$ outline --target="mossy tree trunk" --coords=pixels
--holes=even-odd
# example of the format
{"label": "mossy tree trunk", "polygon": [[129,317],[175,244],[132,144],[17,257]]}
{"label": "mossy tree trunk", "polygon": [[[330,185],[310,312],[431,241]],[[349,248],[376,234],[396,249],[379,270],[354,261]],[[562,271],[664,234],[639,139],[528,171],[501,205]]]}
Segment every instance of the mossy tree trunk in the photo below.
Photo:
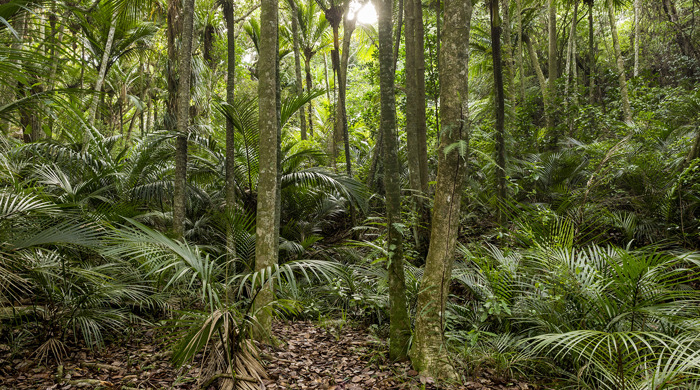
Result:
{"label": "mossy tree trunk", "polygon": [[406,59],[405,64],[406,72],[406,122],[407,152],[409,172],[409,183],[413,194],[412,198],[414,211],[414,234],[416,247],[422,262],[427,254],[429,242],[429,210],[426,200],[428,189],[427,129],[426,122],[425,75],[424,34],[422,5],[420,0],[406,0],[405,5],[406,26],[405,43]]}
{"label": "mossy tree trunk", "polygon": [[502,58],[501,39],[503,29],[500,14],[499,0],[490,0],[490,7],[491,36],[492,46],[492,58],[493,66],[496,118],[495,126],[496,172],[497,197],[499,202],[498,213],[498,218],[499,222],[503,227],[505,224],[505,216],[502,211],[502,207],[506,201],[506,182],[505,137],[505,102]]}
{"label": "mossy tree trunk", "polygon": [[[229,220],[227,227],[227,248],[231,261],[235,254],[235,248],[234,233],[231,225],[233,215],[235,214],[236,192],[235,186],[236,186],[234,173],[235,171],[235,130],[233,122],[227,119],[226,124],[226,156],[225,167],[226,187],[225,191],[226,201],[226,213]],[[235,41],[235,23],[234,4],[233,0],[224,0],[222,3],[222,9],[227,29],[227,71],[226,94],[226,101],[229,105],[233,105],[235,100],[235,68],[236,64]]]}
{"label": "mossy tree trunk", "polygon": [[451,271],[459,227],[461,199],[467,166],[469,126],[468,121],[468,50],[472,8],[471,1],[457,0],[445,0],[445,22],[440,64],[441,94],[441,134],[438,152],[438,167],[436,191],[432,218],[430,246],[418,296],[414,338],[411,353],[411,357],[414,367],[423,375],[435,378],[455,378],[456,374],[449,361],[444,341],[445,309],[451,276]]}
{"label": "mossy tree trunk", "polygon": [[185,232],[187,172],[188,148],[189,107],[190,103],[190,80],[192,51],[194,11],[195,0],[185,0],[183,5],[182,16],[181,42],[178,63],[177,112],[177,129],[175,159],[175,176],[173,190],[173,232],[177,238],[182,238]]}
{"label": "mossy tree trunk", "polygon": [[606,0],[607,2],[608,14],[616,61],[620,91],[623,116],[624,121],[631,125],[632,121],[632,114],[629,99],[627,83],[624,66],[624,62],[620,47],[619,38],[617,30],[615,13],[613,4],[613,0]]}
{"label": "mossy tree trunk", "polygon": [[[279,232],[279,150],[280,134],[278,68],[278,2],[274,0],[261,0],[261,28],[258,66],[259,76],[258,92],[259,116],[258,124],[260,137],[259,145],[259,175],[257,191],[255,270],[259,271],[275,266],[278,262]],[[259,335],[269,334],[271,330],[271,321],[272,315],[270,305],[273,299],[272,283],[267,283],[255,299],[256,318],[261,328]]]}
{"label": "mossy tree trunk", "polygon": [[402,235],[398,226],[401,222],[401,204],[400,167],[398,157],[398,147],[396,123],[396,107],[394,85],[395,74],[392,35],[393,0],[380,0],[377,5],[378,21],[378,34],[380,77],[380,130],[383,135],[383,145],[384,181],[386,189],[386,216],[388,235],[388,270],[390,321],[390,331],[389,354],[391,360],[405,360],[407,356],[407,350],[410,337],[410,320],[408,314],[406,301],[402,241]]}

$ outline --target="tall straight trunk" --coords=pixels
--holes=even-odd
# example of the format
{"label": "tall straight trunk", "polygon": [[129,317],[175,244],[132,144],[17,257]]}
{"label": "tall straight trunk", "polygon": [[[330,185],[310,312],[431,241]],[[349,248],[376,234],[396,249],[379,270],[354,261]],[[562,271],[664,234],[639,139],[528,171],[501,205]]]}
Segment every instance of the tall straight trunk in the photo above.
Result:
{"label": "tall straight trunk", "polygon": [[[567,49],[565,71],[565,85],[564,102],[567,107],[571,98],[569,94],[570,81],[572,73],[572,66],[575,73],[576,65],[576,33],[578,17],[578,1],[574,0],[574,5],[573,16]],[[574,76],[573,80],[574,84],[576,80]]]}
{"label": "tall straight trunk", "polygon": [[183,238],[185,229],[187,172],[189,112],[190,100],[190,79],[192,55],[194,0],[184,0],[182,16],[182,27],[181,42],[179,54],[177,109],[177,129],[175,159],[175,176],[173,190],[173,232],[177,238]]}
{"label": "tall straight trunk", "polygon": [[398,0],[398,13],[397,11],[398,20],[395,27],[394,36],[394,68],[396,68],[399,56],[399,52],[404,22],[405,6],[404,0]]}
{"label": "tall straight trunk", "polygon": [[624,61],[622,57],[616,25],[616,19],[613,4],[613,0],[606,0],[607,4],[609,20],[614,50],[616,58],[617,69],[619,74],[619,84],[622,104],[623,118],[628,124],[632,124],[632,116],[628,93],[627,83],[625,74]]}
{"label": "tall straight trunk", "polygon": [[[468,49],[472,7],[470,1],[456,0],[445,0],[445,22],[440,69],[442,83],[441,96],[441,122],[442,134],[438,150],[438,173],[432,219],[430,246],[417,300],[414,338],[411,351],[411,359],[414,366],[422,375],[435,378],[456,378],[456,373],[450,364],[444,339],[445,311],[451,276],[451,272],[459,226],[461,200],[466,173],[468,156],[467,146],[469,141],[468,110]],[[451,147],[461,143],[464,147]]]}
{"label": "tall straight trunk", "polygon": [[542,70],[540,66],[538,57],[531,40],[527,34],[523,34],[523,39],[528,51],[532,65],[532,66],[536,73],[542,96],[543,100],[544,112],[545,118],[547,123],[549,123],[549,114],[550,110],[549,106],[550,104],[548,91],[545,78]]}
{"label": "tall straight trunk", "polygon": [[495,171],[496,175],[497,193],[499,202],[498,213],[498,218],[501,225],[505,225],[505,214],[501,211],[506,199],[505,158],[505,103],[501,49],[501,40],[502,28],[499,9],[499,0],[491,0],[490,5],[491,38],[492,44],[492,56],[495,94],[496,117],[495,130],[496,162],[497,166]]}
{"label": "tall straight trunk", "polygon": [[390,331],[389,354],[391,360],[406,360],[410,337],[410,321],[407,308],[404,272],[404,263],[402,247],[402,235],[396,226],[401,223],[401,203],[400,172],[396,123],[395,91],[394,79],[392,31],[393,0],[379,0],[377,5],[378,21],[378,35],[380,75],[380,130],[383,134],[383,145],[384,179],[386,191],[386,207],[388,238],[388,271],[390,322]]}
{"label": "tall straight trunk", "polygon": [[640,7],[640,0],[634,0],[634,61],[633,76],[638,78],[639,74],[639,46],[640,24],[640,18],[641,14]]}
{"label": "tall straight trunk", "polygon": [[344,7],[345,10],[343,18],[343,44],[339,67],[337,74],[338,84],[338,103],[336,106],[336,132],[342,135],[346,162],[346,172],[350,177],[352,174],[352,164],[350,152],[348,122],[347,123],[346,102],[347,78],[347,71],[349,58],[351,38],[356,25],[356,17],[349,19],[348,17],[350,10],[350,1],[346,0]]}
{"label": "tall straight trunk", "polygon": [[516,101],[515,76],[515,64],[513,58],[513,53],[510,6],[510,0],[502,0],[503,4],[502,13],[502,26],[503,46],[502,51],[503,61],[505,65],[505,69],[504,90],[507,98],[510,104],[507,108],[509,118],[514,118],[515,116]]}
{"label": "tall straight trunk", "polygon": [[595,95],[594,94],[596,73],[595,72],[596,63],[595,56],[594,26],[594,19],[593,15],[594,7],[594,0],[584,0],[587,2],[589,10],[588,14],[589,50],[589,104],[592,106],[594,102]]}
{"label": "tall straight trunk", "polygon": [[[310,65],[311,57],[310,55],[305,55],[305,67],[306,85],[307,91],[311,91],[312,87],[312,81]],[[313,136],[313,122],[314,110],[312,102],[308,102],[308,126],[309,136]],[[328,84],[327,69],[326,71],[326,79],[325,77],[327,87],[326,91],[329,103],[331,102],[328,88]],[[325,63],[325,52],[324,54],[324,65]]]}
{"label": "tall straight trunk", "polygon": [[333,35],[333,48],[331,51],[331,61],[333,72],[334,85],[338,86],[339,91],[336,96],[334,111],[335,111],[332,141],[332,165],[335,170],[339,152],[339,146],[343,141],[342,124],[340,123],[342,119],[338,112],[340,103],[337,98],[344,95],[346,91],[340,91],[343,88],[339,85],[340,71],[340,46],[339,31],[340,25],[343,21],[343,16],[346,12],[346,6],[349,7],[349,1],[346,0],[342,5],[338,5],[331,3],[331,8],[323,8],[325,16],[332,29]]}
{"label": "tall straight trunk", "polygon": [[523,30],[522,11],[522,7],[521,0],[516,0],[518,23],[518,36],[517,59],[520,76],[519,85],[520,89],[521,101],[524,102],[525,100],[526,94],[524,78],[525,77],[524,70],[523,47]]}
{"label": "tall straight trunk", "polygon": [[95,119],[99,98],[99,94],[101,91],[106,75],[108,62],[111,54],[112,46],[116,28],[116,13],[111,20],[110,27],[102,57],[98,74],[95,84],[94,89],[96,93],[93,97],[92,103],[89,109],[88,118],[88,122],[91,126],[95,126]]}
{"label": "tall straight trunk", "polygon": [[[558,76],[557,67],[557,42],[556,19],[557,14],[556,3],[557,0],[548,0],[549,20],[548,24],[549,40],[548,63],[548,96],[550,101],[554,101],[556,96],[556,84],[555,82]],[[553,113],[551,112],[546,116],[548,121],[547,126],[551,135],[553,135],[556,143],[558,137],[554,133]],[[548,107],[551,110],[552,106]]]}
{"label": "tall straight trunk", "polygon": [[410,187],[413,192],[414,222],[414,236],[417,250],[422,261],[427,254],[429,237],[429,211],[425,199],[428,189],[427,140],[425,85],[424,28],[423,30],[422,7],[420,0],[406,0],[405,6],[406,24],[405,43],[406,59],[405,63],[406,71],[406,128],[409,175],[409,181]]}
{"label": "tall straight trunk", "polygon": [[[256,228],[255,270],[259,271],[273,267],[278,263],[279,227],[279,132],[280,128],[278,98],[278,0],[261,0],[261,30],[259,48],[258,70],[259,74],[258,91],[259,117],[258,122],[260,138],[259,145],[259,167]],[[270,307],[273,297],[272,283],[267,283],[255,299],[256,317],[263,334],[270,334],[272,313]]]}
{"label": "tall straight trunk", "polygon": [[[227,224],[227,247],[230,258],[235,257],[236,252],[232,219],[235,214],[236,204],[235,161],[235,130],[233,122],[227,118],[226,125],[226,151],[225,170],[226,186],[225,193],[227,219],[228,217],[229,221]],[[226,101],[229,106],[233,106],[235,102],[235,71],[236,63],[235,40],[235,5],[233,0],[227,0],[222,3],[223,12],[227,30],[227,64]]]}
{"label": "tall straight trunk", "polygon": [[[39,140],[40,123],[36,108],[33,109],[21,107],[19,111],[19,119],[20,129],[23,133],[23,142],[28,143]],[[16,96],[18,100],[32,95],[39,92],[38,76],[31,69],[24,69],[28,76],[26,81],[17,81]],[[16,19],[14,28],[18,37],[17,41],[12,43],[12,49],[17,50],[21,50],[25,44],[26,41],[30,41],[31,35],[29,32],[29,15],[23,14]],[[16,62],[18,69],[26,66],[21,59]]]}
{"label": "tall straight trunk", "polygon": [[[301,58],[300,46],[298,12],[297,6],[295,0],[287,0],[291,10],[293,47],[294,56],[295,82],[296,92],[300,94],[304,93],[303,81],[301,71],[301,67],[300,56]],[[301,109],[299,110],[300,132],[300,136],[302,140],[307,140],[307,127],[305,111]]]}

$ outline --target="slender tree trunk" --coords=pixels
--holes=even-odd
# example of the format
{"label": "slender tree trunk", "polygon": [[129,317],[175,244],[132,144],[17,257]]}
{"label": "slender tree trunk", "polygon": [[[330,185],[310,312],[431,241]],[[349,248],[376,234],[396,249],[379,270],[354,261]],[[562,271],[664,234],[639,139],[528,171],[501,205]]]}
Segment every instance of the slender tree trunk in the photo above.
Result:
{"label": "slender tree trunk", "polygon": [[[312,81],[310,65],[311,58],[310,55],[305,55],[305,65],[306,85],[307,91],[312,91]],[[309,136],[313,137],[313,121],[314,111],[312,102],[308,102],[308,126]],[[328,81],[327,72],[326,70],[327,97],[330,104],[330,98],[328,90]],[[325,53],[324,55],[324,64],[325,62]]]}
{"label": "slender tree trunk", "polygon": [[[556,1],[558,0],[548,0],[549,18],[548,28],[549,34],[548,70],[548,97],[550,101],[554,101],[556,97],[556,79],[558,78],[557,65],[557,42],[556,19],[557,14]],[[546,117],[548,121],[547,125],[549,132],[553,137],[554,145],[558,140],[558,134],[555,134],[553,118],[553,112],[550,112]],[[550,111],[554,107],[549,106]]]}
{"label": "slender tree trunk", "polygon": [[502,0],[503,7],[502,10],[502,31],[503,41],[502,54],[505,65],[504,93],[506,94],[506,97],[510,104],[506,107],[509,118],[515,118],[516,98],[515,79],[515,64],[513,58],[513,53],[510,6],[510,0]]}
{"label": "slender tree trunk", "polygon": [[398,16],[398,20],[395,27],[394,34],[394,69],[396,69],[397,64],[399,56],[399,52],[402,34],[403,25],[404,25],[405,4],[404,0],[398,0],[398,10],[397,14]]}
{"label": "slender tree trunk", "polygon": [[549,107],[549,96],[546,83],[546,80],[540,66],[538,57],[532,42],[527,34],[523,34],[523,40],[527,47],[531,62],[537,76],[538,81],[543,99],[544,113],[547,124],[550,120],[548,119],[550,110]]}
{"label": "slender tree trunk", "polygon": [[349,0],[346,0],[344,7],[345,10],[343,18],[343,44],[339,67],[337,74],[338,80],[338,103],[336,107],[336,133],[342,134],[346,163],[346,172],[350,177],[352,174],[352,164],[350,152],[348,123],[347,121],[346,106],[347,72],[349,58],[351,38],[356,25],[356,17],[348,19],[350,4]]}
{"label": "slender tree trunk", "polygon": [[490,0],[490,7],[491,29],[492,53],[495,95],[496,115],[495,134],[496,156],[496,173],[497,193],[499,202],[498,213],[499,222],[503,227],[505,224],[505,215],[502,211],[502,207],[506,201],[505,147],[505,102],[501,51],[501,40],[502,28],[499,10],[499,0]]}
{"label": "slender tree trunk", "polygon": [[[299,32],[298,9],[295,0],[288,0],[292,16],[291,15],[292,23],[293,47],[296,84],[296,92],[300,94],[304,93],[303,82],[301,71],[300,59],[301,55],[299,39]],[[300,133],[301,140],[307,140],[307,128],[306,117],[304,109],[299,109]]]}
{"label": "slender tree trunk", "polygon": [[[324,8],[324,14],[332,29],[333,33],[333,48],[331,51],[331,60],[333,72],[333,78],[335,83],[339,89],[337,97],[344,96],[345,91],[340,91],[342,88],[339,81],[340,75],[340,51],[339,28],[343,20],[343,16],[345,12],[345,5],[350,3],[346,1],[341,5],[337,5],[332,2],[330,8]],[[338,123],[343,119],[337,113],[340,103],[338,98],[335,102],[335,114],[332,141],[332,165],[335,169],[339,153],[339,146],[343,141],[342,124]]]}
{"label": "slender tree trunk", "polygon": [[410,336],[410,321],[407,309],[402,244],[402,235],[396,226],[401,223],[401,206],[400,171],[398,157],[394,83],[395,71],[393,67],[392,28],[393,0],[379,0],[377,4],[378,19],[378,42],[379,48],[381,116],[380,126],[383,136],[384,179],[386,188],[386,205],[388,240],[388,270],[390,321],[390,331],[389,354],[391,360],[406,360]]}
{"label": "slender tree trunk", "polygon": [[182,25],[181,44],[179,54],[177,109],[177,129],[175,159],[175,169],[173,211],[173,232],[177,238],[183,238],[185,230],[186,206],[187,169],[188,151],[188,138],[190,95],[190,80],[192,55],[194,0],[185,0],[182,15]]}
{"label": "slender tree trunk", "polygon": [[518,38],[517,57],[518,65],[520,76],[520,89],[521,101],[524,102],[526,97],[525,82],[524,64],[523,53],[523,30],[522,11],[522,7],[521,0],[516,0],[517,11],[518,15]]}
{"label": "slender tree trunk", "polygon": [[585,0],[588,4],[589,11],[588,15],[589,33],[589,103],[592,107],[595,101],[594,98],[595,82],[596,74],[595,70],[596,66],[595,53],[594,28],[594,19],[593,15],[594,7],[594,0]]}
{"label": "slender tree trunk", "polygon": [[[414,339],[411,352],[411,358],[414,366],[422,375],[435,378],[455,378],[456,374],[449,361],[444,340],[445,310],[450,283],[452,265],[459,227],[461,199],[468,158],[467,148],[469,135],[468,112],[468,49],[472,7],[470,1],[454,0],[445,0],[445,25],[440,69],[442,85],[441,94],[441,112],[442,134],[438,151],[438,168],[436,189],[431,228],[431,240],[424,273],[418,295]],[[454,148],[455,143],[464,146]]]}
{"label": "slender tree trunk", "polygon": [[640,24],[640,18],[641,14],[640,7],[640,0],[634,0],[634,63],[633,76],[638,78],[639,74],[639,46]]}
{"label": "slender tree trunk", "polygon": [[616,25],[616,19],[613,4],[613,0],[606,0],[607,2],[608,13],[614,50],[616,58],[617,68],[619,75],[619,82],[622,104],[623,118],[628,124],[632,124],[632,116],[628,93],[627,83],[625,74],[624,61],[622,57]]}
{"label": "slender tree trunk", "polygon": [[[235,155],[235,130],[233,122],[227,119],[226,124],[226,159],[225,164],[226,174],[226,187],[225,191],[226,201],[226,210],[228,222],[227,227],[227,246],[229,257],[232,261],[236,254],[234,233],[232,224],[236,209]],[[227,64],[226,101],[229,106],[235,105],[235,72],[236,62],[235,39],[235,4],[233,0],[225,0],[222,4],[223,12],[227,30]],[[302,119],[302,124],[306,124]]]}
{"label": "slender tree trunk", "polygon": [[[576,55],[575,51],[576,39],[576,30],[578,18],[578,1],[576,0],[574,3],[573,17],[572,22],[567,49],[565,71],[565,85],[564,102],[567,107],[571,98],[569,94],[569,89],[572,70],[572,66],[575,73],[576,63]],[[575,77],[573,81],[575,84]]]}
{"label": "slender tree trunk", "polygon": [[99,70],[97,79],[95,83],[94,89],[96,93],[93,97],[92,103],[89,109],[88,118],[88,122],[91,126],[95,127],[95,119],[99,98],[99,94],[101,91],[106,75],[108,63],[111,53],[113,41],[116,29],[116,15],[113,15],[110,26]]}
{"label": "slender tree trunk", "polygon": [[[261,29],[258,66],[259,78],[258,91],[260,144],[259,149],[259,173],[257,193],[256,244],[255,270],[260,271],[274,266],[278,263],[279,231],[279,173],[278,169],[279,159],[279,140],[278,71],[278,2],[274,0],[261,0]],[[263,334],[269,334],[271,330],[271,322],[272,314],[270,306],[274,295],[272,283],[267,283],[255,299],[256,317]]]}
{"label": "slender tree trunk", "polygon": [[427,254],[429,237],[429,211],[425,201],[428,189],[427,140],[425,86],[424,32],[422,14],[422,6],[420,0],[406,0],[405,5],[406,24],[405,43],[406,59],[405,63],[406,71],[406,123],[407,151],[410,187],[413,192],[414,224],[414,237],[421,264]]}

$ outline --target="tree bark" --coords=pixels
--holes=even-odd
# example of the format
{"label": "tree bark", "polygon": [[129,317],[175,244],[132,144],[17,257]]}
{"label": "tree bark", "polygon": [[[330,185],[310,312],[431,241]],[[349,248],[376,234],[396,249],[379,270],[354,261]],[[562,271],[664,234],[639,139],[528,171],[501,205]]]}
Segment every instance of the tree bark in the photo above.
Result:
{"label": "tree bark", "polygon": [[445,0],[445,22],[440,69],[442,83],[441,94],[441,137],[438,153],[438,173],[431,228],[431,240],[424,273],[418,295],[414,338],[411,354],[413,365],[422,375],[435,378],[455,378],[456,374],[449,361],[444,341],[445,311],[451,276],[451,271],[459,224],[461,199],[467,166],[469,129],[468,120],[468,49],[472,7],[470,1],[454,0]]}
{"label": "tree bark", "polygon": [[[236,185],[234,171],[235,173],[235,130],[233,122],[227,118],[226,125],[226,142],[225,177],[226,183],[225,196],[227,220],[227,248],[230,261],[234,258],[236,254],[234,234],[232,223],[232,219],[235,214],[236,208]],[[229,106],[235,105],[235,71],[236,63],[235,40],[235,4],[233,0],[226,0],[222,2],[222,8],[227,30],[227,68],[226,91],[226,101]]]}
{"label": "tree bark", "polygon": [[522,11],[522,7],[521,0],[516,0],[517,11],[518,15],[518,38],[517,57],[518,65],[520,76],[519,84],[520,88],[521,101],[524,102],[526,97],[524,78],[525,77],[524,70],[523,48],[522,44],[523,40],[523,30]]}
{"label": "tree bark", "polygon": [[192,55],[194,0],[185,0],[182,15],[182,31],[179,55],[177,107],[177,129],[175,159],[175,169],[173,211],[173,232],[178,239],[184,237],[186,212],[186,200],[188,145],[189,110],[190,100],[190,79]]}
{"label": "tree bark", "polygon": [[632,116],[628,93],[627,83],[625,74],[624,61],[622,57],[616,25],[616,19],[613,4],[613,0],[606,0],[607,2],[608,13],[614,50],[616,58],[617,69],[619,74],[619,85],[622,104],[623,118],[628,124],[632,124]]}
{"label": "tree bark", "polygon": [[[296,87],[296,92],[300,94],[304,93],[303,81],[301,71],[300,58],[301,56],[299,38],[299,30],[298,9],[295,0],[287,0],[291,11],[292,27],[294,60]],[[307,127],[305,111],[301,109],[299,110],[300,132],[300,136],[301,140],[307,140]]]}
{"label": "tree bark", "polygon": [[502,211],[502,207],[506,201],[505,144],[505,102],[503,77],[501,41],[502,27],[499,9],[499,0],[490,0],[490,7],[492,55],[495,96],[496,116],[495,130],[496,162],[496,171],[497,197],[499,202],[498,213],[499,222],[503,227],[505,224],[505,216]]}
{"label": "tree bark", "polygon": [[384,178],[386,190],[386,206],[388,238],[388,273],[390,317],[390,331],[389,356],[391,360],[406,360],[410,336],[410,321],[407,309],[402,244],[402,235],[398,227],[401,222],[401,212],[400,171],[398,157],[394,79],[392,31],[393,0],[379,0],[377,5],[378,21],[378,34],[380,77],[380,113],[381,119],[380,126],[383,137]]}
{"label": "tree bark", "polygon": [[[278,98],[278,2],[274,0],[261,0],[261,28],[258,65],[259,79],[258,90],[259,118],[258,123],[260,136],[259,157],[259,174],[257,192],[256,242],[255,259],[255,270],[260,271],[274,266],[278,263],[279,231],[279,157],[279,132],[280,128]],[[272,314],[270,306],[274,295],[272,283],[267,283],[255,299],[256,318],[260,326],[261,334],[269,334],[271,330],[271,322]]]}
{"label": "tree bark", "polygon": [[406,25],[405,40],[406,64],[406,121],[407,153],[409,172],[409,182],[413,195],[414,220],[413,229],[416,247],[421,263],[427,254],[429,242],[429,211],[425,201],[428,190],[427,135],[426,117],[424,35],[421,0],[406,0],[405,5]]}
{"label": "tree bark", "polygon": [[640,0],[635,0],[633,5],[634,9],[634,61],[633,76],[638,78],[639,74],[639,45],[640,23],[640,18],[641,14],[640,7]]}
{"label": "tree bark", "polygon": [[[549,40],[548,63],[548,97],[550,101],[554,101],[556,96],[556,79],[558,78],[557,65],[557,42],[556,19],[557,13],[556,4],[556,0],[548,0],[548,7],[549,13],[548,24]],[[555,132],[553,120],[553,113],[550,111],[546,117],[547,121],[547,125],[550,135],[552,135],[555,145],[558,139],[558,135]],[[553,107],[551,105],[547,108],[551,110]]]}
{"label": "tree bark", "polygon": [[[312,81],[310,65],[311,57],[310,55],[305,55],[305,67],[306,83],[307,91],[311,91],[312,87]],[[313,121],[314,111],[312,102],[309,102],[308,107],[308,126],[309,136],[313,136]],[[329,93],[327,88],[328,100],[330,104],[330,98]],[[328,79],[326,73],[326,83],[328,87]],[[325,53],[324,55],[324,63],[325,61]]]}
{"label": "tree bark", "polygon": [[[565,85],[564,102],[567,107],[571,98],[569,95],[569,89],[572,70],[572,66],[575,72],[576,64],[576,32],[578,17],[578,1],[576,0],[574,3],[573,17],[572,22],[567,49],[565,71]],[[574,77],[574,91],[575,89],[575,84],[576,80]]]}
{"label": "tree bark", "polygon": [[529,35],[524,33],[523,36],[523,40],[527,47],[531,62],[537,76],[538,81],[540,88],[543,100],[544,112],[545,118],[547,123],[549,123],[549,97],[546,82],[544,75],[540,66],[538,57],[533,45],[532,41],[530,40]]}
{"label": "tree bark", "polygon": [[92,103],[89,109],[88,118],[88,122],[91,126],[95,127],[95,119],[99,98],[99,94],[102,90],[102,86],[106,77],[107,67],[111,53],[113,41],[116,29],[116,15],[113,15],[110,26],[99,70],[97,79],[95,83],[94,89],[96,93],[93,97]]}
{"label": "tree bark", "polygon": [[594,96],[595,82],[595,67],[596,63],[595,56],[594,28],[594,20],[593,16],[594,6],[594,0],[583,0],[587,1],[589,10],[588,16],[589,32],[589,104],[592,106],[594,103],[595,94]]}
{"label": "tree bark", "polygon": [[351,38],[356,25],[356,17],[348,20],[350,5],[350,1],[346,0],[344,5],[343,28],[343,44],[339,67],[337,74],[338,84],[338,102],[336,108],[336,133],[342,134],[346,164],[346,172],[350,177],[352,174],[352,164],[350,152],[348,122],[347,123],[346,102],[347,80],[347,71],[349,58]]}
{"label": "tree bark", "polygon": [[515,66],[513,58],[512,32],[511,25],[510,0],[502,0],[503,4],[502,11],[502,33],[503,39],[502,56],[505,67],[504,91],[510,104],[507,108],[509,118],[515,118],[516,99],[515,82]]}

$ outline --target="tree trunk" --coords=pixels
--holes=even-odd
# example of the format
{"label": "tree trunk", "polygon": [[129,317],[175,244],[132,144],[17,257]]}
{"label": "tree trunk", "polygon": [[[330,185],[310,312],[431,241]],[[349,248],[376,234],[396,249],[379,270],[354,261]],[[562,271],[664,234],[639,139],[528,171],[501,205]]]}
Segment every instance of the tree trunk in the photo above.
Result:
{"label": "tree trunk", "polygon": [[640,7],[640,0],[634,0],[634,59],[634,63],[633,76],[638,78],[639,74],[639,45],[640,23],[640,18],[641,14]]}
{"label": "tree trunk", "polygon": [[[311,56],[305,56],[305,67],[306,83],[307,91],[311,91],[312,87],[312,80],[310,66]],[[308,102],[308,126],[309,136],[313,136],[313,121],[314,111],[312,102]],[[328,80],[326,74],[326,83],[328,87]],[[328,96],[329,105],[330,103],[330,96]],[[324,55],[324,63],[325,61],[325,53]],[[329,94],[328,89],[327,90],[327,94]]]}
{"label": "tree trunk", "polygon": [[505,102],[503,78],[501,40],[502,28],[499,9],[499,0],[490,0],[490,7],[492,56],[494,80],[496,115],[495,131],[496,161],[496,171],[497,197],[499,202],[498,209],[498,218],[501,226],[505,226],[505,216],[502,211],[502,207],[506,201],[505,147]]}
{"label": "tree trunk", "polygon": [[[444,342],[445,310],[451,275],[452,265],[459,227],[461,199],[468,158],[467,146],[469,133],[468,124],[468,49],[472,7],[470,1],[454,0],[445,0],[445,22],[440,69],[442,83],[441,94],[441,122],[442,134],[438,152],[438,173],[431,228],[431,240],[424,273],[418,295],[414,338],[411,354],[413,365],[422,375],[435,378],[455,378],[456,374],[449,362]],[[455,144],[462,146],[454,148]]]}
{"label": "tree trunk", "polygon": [[[274,266],[278,263],[279,229],[278,201],[280,196],[279,189],[278,159],[279,139],[278,74],[278,2],[274,0],[261,0],[261,28],[258,67],[259,77],[258,90],[259,118],[258,123],[260,136],[259,147],[259,174],[257,192],[255,270],[259,271]],[[267,283],[255,299],[256,316],[262,334],[269,334],[271,330],[271,322],[272,314],[270,306],[274,295],[271,283]]]}
{"label": "tree trunk", "polygon": [[523,36],[523,40],[527,47],[531,62],[537,76],[538,81],[540,88],[543,100],[544,112],[545,118],[547,123],[549,123],[549,99],[547,87],[546,82],[544,75],[540,66],[538,57],[533,45],[528,35],[524,33]]}
{"label": "tree trunk", "polygon": [[512,32],[511,25],[510,0],[503,0],[502,15],[502,31],[503,41],[502,54],[505,67],[504,93],[506,93],[509,102],[508,113],[508,118],[515,118],[516,99],[515,86],[515,66],[513,58]]}
{"label": "tree trunk", "polygon": [[606,0],[607,2],[608,13],[614,50],[616,58],[617,68],[619,75],[619,84],[622,104],[623,118],[628,124],[632,124],[632,116],[628,93],[627,83],[625,74],[624,61],[622,57],[616,25],[616,19],[613,4],[613,0]]}
{"label": "tree trunk", "polygon": [[[235,157],[235,130],[233,122],[227,119],[226,124],[226,146],[225,175],[226,185],[225,194],[227,221],[227,248],[230,260],[233,260],[236,254],[234,234],[232,222],[236,209]],[[222,4],[223,12],[227,30],[227,64],[226,101],[229,106],[233,106],[235,102],[235,71],[236,63],[235,40],[235,4],[233,0],[225,0]]]}
{"label": "tree trunk", "polygon": [[[548,26],[549,36],[548,67],[548,97],[550,101],[554,101],[556,96],[556,79],[558,78],[557,65],[557,42],[556,19],[557,14],[556,3],[557,0],[548,0],[549,18]],[[553,118],[553,112],[549,112],[546,117],[548,130],[553,137],[554,145],[558,140],[558,136],[555,132]],[[550,111],[554,107],[549,106]]]}
{"label": "tree trunk", "polygon": [[594,4],[594,0],[584,0],[588,2],[589,14],[588,13],[589,35],[589,103],[591,106],[594,104],[594,100],[595,78],[596,78],[595,71],[596,60],[595,59],[595,52],[594,29],[594,20],[593,16]]}
{"label": "tree trunk", "polygon": [[[573,17],[572,22],[567,49],[565,71],[565,85],[564,102],[567,107],[571,98],[569,95],[569,90],[572,68],[575,70],[576,64],[575,60],[576,58],[575,48],[576,36],[576,30],[578,18],[578,1],[576,0],[574,3]],[[574,83],[576,81],[574,77]]]}
{"label": "tree trunk", "polygon": [[88,124],[94,127],[95,125],[95,119],[99,98],[99,94],[102,90],[102,86],[106,77],[107,67],[112,48],[113,41],[116,29],[116,15],[113,15],[110,26],[99,70],[97,79],[95,83],[94,89],[96,93],[93,97],[92,103],[89,109],[88,120]]}
{"label": "tree trunk", "polygon": [[[301,71],[300,58],[301,56],[299,38],[299,32],[298,9],[295,0],[288,0],[291,12],[293,43],[294,61],[296,84],[295,83],[297,95],[304,93],[303,82]],[[307,127],[305,111],[301,109],[299,110],[300,132],[300,136],[301,140],[307,140]]]}
{"label": "tree trunk", "polygon": [[406,24],[405,43],[406,58],[405,62],[406,72],[406,121],[407,153],[409,172],[409,182],[413,195],[414,220],[413,229],[416,247],[420,257],[420,264],[427,254],[429,242],[429,210],[425,200],[428,190],[427,137],[426,119],[425,82],[424,33],[422,13],[422,6],[420,0],[406,0],[405,5]]}
{"label": "tree trunk", "polygon": [[350,177],[352,174],[352,164],[350,152],[348,122],[347,123],[346,102],[347,78],[347,71],[349,58],[351,38],[356,25],[356,17],[348,20],[348,15],[350,11],[350,2],[346,0],[344,7],[345,10],[343,20],[343,44],[339,67],[337,74],[338,80],[338,103],[336,107],[336,132],[342,135],[344,146],[346,165],[346,172]]}
{"label": "tree trunk", "polygon": [[189,119],[191,62],[192,56],[194,0],[185,0],[182,15],[182,24],[181,45],[179,53],[177,108],[177,130],[175,160],[175,169],[173,211],[173,232],[178,239],[183,238],[185,229],[186,207],[187,166],[188,154],[187,148]]}
{"label": "tree trunk", "polygon": [[523,45],[522,47],[523,37],[522,5],[521,2],[523,0],[516,0],[517,11],[518,15],[518,38],[517,57],[518,65],[520,76],[519,84],[520,87],[521,101],[524,102],[526,97],[525,82],[523,51]]}
{"label": "tree trunk", "polygon": [[393,0],[379,0],[377,5],[378,21],[378,34],[380,77],[380,113],[381,119],[380,126],[383,137],[384,178],[386,191],[386,206],[388,238],[388,270],[390,321],[390,331],[389,356],[391,360],[406,360],[410,336],[410,321],[407,309],[401,232],[396,228],[401,222],[400,168],[398,154],[394,82],[395,72],[393,65],[392,21],[393,9]]}

